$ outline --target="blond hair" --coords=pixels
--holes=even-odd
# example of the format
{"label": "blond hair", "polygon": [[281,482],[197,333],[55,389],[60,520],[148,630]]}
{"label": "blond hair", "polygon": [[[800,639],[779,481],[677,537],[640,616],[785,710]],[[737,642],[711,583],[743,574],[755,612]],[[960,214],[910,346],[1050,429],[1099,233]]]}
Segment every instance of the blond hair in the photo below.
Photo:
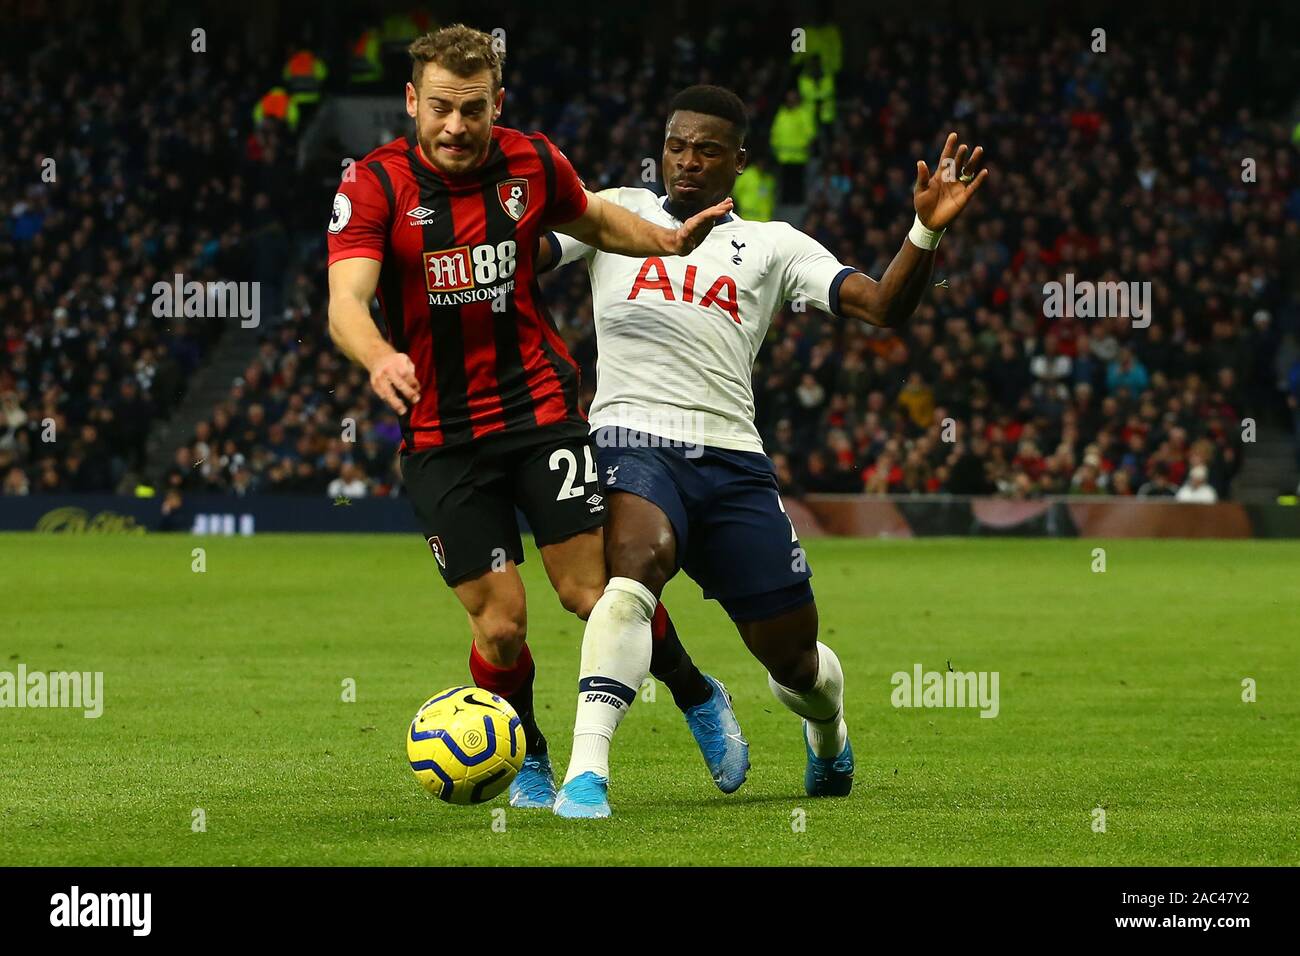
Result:
{"label": "blond hair", "polygon": [[424,35],[412,42],[408,49],[412,62],[412,84],[419,89],[424,66],[432,62],[462,78],[471,76],[486,69],[491,73],[493,93],[501,88],[504,51],[498,51],[495,39],[490,35],[462,24],[455,24]]}

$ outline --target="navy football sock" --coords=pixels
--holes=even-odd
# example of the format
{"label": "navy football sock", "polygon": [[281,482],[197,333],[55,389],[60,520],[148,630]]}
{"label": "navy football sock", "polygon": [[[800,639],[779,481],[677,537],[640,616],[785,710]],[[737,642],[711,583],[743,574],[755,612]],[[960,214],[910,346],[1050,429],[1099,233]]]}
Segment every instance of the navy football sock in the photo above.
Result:
{"label": "navy football sock", "polygon": [[660,603],[656,608],[652,621],[653,644],[650,670],[653,677],[667,686],[677,707],[683,711],[706,701],[711,696],[713,688],[705,679],[684,648],[664,605]]}

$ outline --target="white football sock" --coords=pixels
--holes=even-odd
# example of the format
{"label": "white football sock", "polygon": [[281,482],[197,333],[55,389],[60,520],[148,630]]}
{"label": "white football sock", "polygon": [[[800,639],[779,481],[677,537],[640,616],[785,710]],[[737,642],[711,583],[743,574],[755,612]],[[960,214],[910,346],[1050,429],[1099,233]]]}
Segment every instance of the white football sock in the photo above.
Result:
{"label": "white football sock", "polygon": [[843,699],[844,677],[838,658],[830,648],[818,641],[819,668],[816,681],[809,691],[801,693],[780,685],[768,674],[769,687],[776,699],[791,711],[805,719],[806,738],[814,754],[819,757],[837,757],[847,742],[847,728],[843,718]]}
{"label": "white football sock", "polygon": [[573,751],[564,783],[584,772],[591,771],[608,779],[610,742],[617,727],[631,705],[649,671],[652,651],[651,619],[658,601],[648,588],[630,577],[612,577],[589,615],[583,638],[577,711],[575,719]]}

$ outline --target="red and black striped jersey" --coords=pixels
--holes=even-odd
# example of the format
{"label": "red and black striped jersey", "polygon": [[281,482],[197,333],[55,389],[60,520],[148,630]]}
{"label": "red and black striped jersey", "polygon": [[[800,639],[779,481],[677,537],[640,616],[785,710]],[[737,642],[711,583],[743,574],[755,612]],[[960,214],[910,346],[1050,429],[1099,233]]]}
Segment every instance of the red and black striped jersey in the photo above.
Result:
{"label": "red and black striped jersey", "polygon": [[405,450],[415,451],[467,442],[493,434],[571,422],[586,427],[578,402],[578,370],[541,299],[534,263],[539,234],[584,214],[588,199],[570,162],[546,137],[497,126],[483,164],[468,174],[450,177],[431,165],[410,136],[382,145],[355,165],[355,178],[340,185],[328,230],[329,263],[362,256],[382,262],[377,292],[391,345],[412,357],[421,386],[421,400],[401,418]]}

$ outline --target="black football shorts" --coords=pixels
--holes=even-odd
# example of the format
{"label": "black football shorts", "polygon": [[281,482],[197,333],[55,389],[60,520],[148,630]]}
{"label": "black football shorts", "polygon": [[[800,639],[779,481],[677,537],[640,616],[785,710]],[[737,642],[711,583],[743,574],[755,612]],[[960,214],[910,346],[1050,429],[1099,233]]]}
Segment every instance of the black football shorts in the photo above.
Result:
{"label": "black football shorts", "polygon": [[402,454],[401,463],[402,478],[418,522],[445,581],[453,586],[486,570],[503,567],[506,560],[522,564],[524,557],[516,508],[523,513],[539,547],[548,545],[604,524],[606,509],[590,438],[567,423],[561,426],[547,426],[513,434],[500,433],[460,445]]}

